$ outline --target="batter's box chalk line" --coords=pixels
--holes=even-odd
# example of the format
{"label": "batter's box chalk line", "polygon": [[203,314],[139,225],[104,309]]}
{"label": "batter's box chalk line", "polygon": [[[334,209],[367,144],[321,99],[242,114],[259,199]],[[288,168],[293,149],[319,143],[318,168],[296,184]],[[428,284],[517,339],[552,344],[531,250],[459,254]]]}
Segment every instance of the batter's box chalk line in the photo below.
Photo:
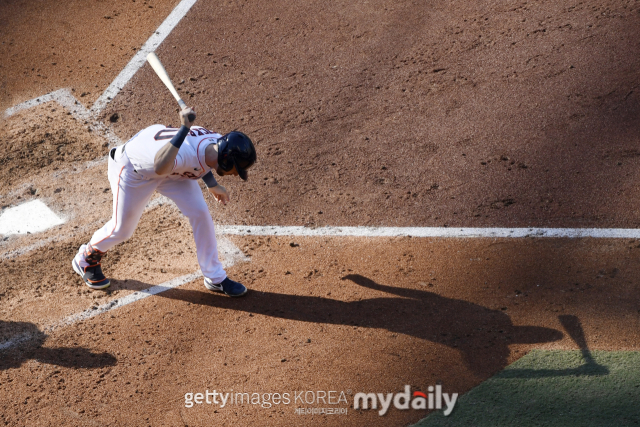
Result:
{"label": "batter's box chalk line", "polygon": [[217,226],[219,234],[238,235],[272,236],[324,237],[328,236],[363,237],[394,237],[443,238],[611,238],[616,239],[621,238],[640,239],[640,229],[574,228],[471,228],[439,227],[366,227],[362,226],[350,227],[325,227],[311,228],[300,226],[229,226]]}
{"label": "batter's box chalk line", "polygon": [[[116,299],[102,305],[90,308],[79,313],[73,314],[54,324],[43,328],[43,333],[48,334],[57,330],[94,317],[154,295],[170,290],[203,277],[201,272],[196,272],[175,278],[161,284],[139,291],[134,292],[124,297]],[[227,239],[221,237],[218,241],[218,249],[222,259],[222,264],[226,269],[240,262],[246,262],[250,260],[243,252]],[[25,333],[12,337],[4,342],[0,342],[0,351],[7,350],[35,339],[41,335]]]}

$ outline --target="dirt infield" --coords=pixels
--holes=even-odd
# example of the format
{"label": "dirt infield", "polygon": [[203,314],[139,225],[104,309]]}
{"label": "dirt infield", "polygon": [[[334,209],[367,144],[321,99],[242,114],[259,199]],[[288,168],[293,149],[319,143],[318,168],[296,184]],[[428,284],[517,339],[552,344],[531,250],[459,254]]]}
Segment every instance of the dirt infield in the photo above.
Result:
{"label": "dirt infield", "polygon": [[[222,425],[363,425],[404,425],[422,418],[424,411],[394,411],[381,418],[375,411],[354,411],[345,416],[304,417],[294,413],[294,408],[324,405],[293,404],[262,408],[256,405],[229,406],[201,405],[185,409],[184,394],[208,390],[268,393],[337,390],[395,392],[405,384],[425,387],[440,381],[447,391],[463,392],[486,379],[531,349],[576,349],[557,317],[567,312],[580,318],[591,349],[637,349],[637,315],[627,317],[637,309],[637,289],[633,284],[615,286],[635,276],[640,267],[625,243],[594,245],[590,242],[507,242],[406,239],[363,241],[359,239],[296,239],[299,246],[291,247],[289,238],[238,239],[236,243],[252,255],[251,261],[229,269],[232,277],[242,278],[253,290],[244,300],[233,300],[206,292],[201,280],[55,332],[44,345],[23,349],[4,359],[0,382],[9,385],[4,420],[30,425],[47,413],[48,423],[73,422],[74,412],[81,424],[90,419],[98,424],[153,425]],[[131,275],[112,273],[119,293],[153,284],[143,276],[123,284],[122,279]],[[74,301],[75,294],[59,293],[47,297],[47,306],[58,300]],[[573,270],[576,283],[566,283],[566,270]],[[613,274],[617,265],[627,266]],[[563,261],[553,263],[562,253]]]}
{"label": "dirt infield", "polygon": [[[408,425],[426,416],[427,410],[391,410],[381,418],[375,410],[353,410],[354,393],[399,393],[406,384],[418,391],[439,383],[447,392],[465,393],[533,349],[578,349],[559,319],[563,314],[578,318],[590,350],[639,350],[638,240],[625,239],[454,239],[220,236],[249,260],[229,262],[228,274],[251,288],[246,298],[234,300],[207,292],[199,280],[75,323],[64,319],[199,271],[189,224],[173,204],[158,198],[148,207],[133,238],[109,252],[102,263],[113,284],[108,292],[90,291],[70,268],[73,255],[112,214],[105,158],[110,143],[97,132],[95,123],[51,102],[0,119],[0,204],[3,209],[39,198],[67,221],[38,234],[0,236],[0,419],[7,425]],[[199,123],[214,131],[243,130],[255,140],[259,158],[246,183],[223,177],[233,202],[224,208],[206,197],[216,225],[549,227],[636,227],[640,224],[638,178],[640,6],[637,2],[494,2],[438,4],[382,1],[287,4],[243,1],[212,3],[198,0],[156,51],[188,104],[195,106]],[[177,1],[58,3],[0,4],[1,109],[65,87],[88,109],[176,5]],[[177,123],[176,104],[149,66],[144,66],[97,117],[124,142],[146,125]],[[291,395],[291,403],[186,406],[185,393],[225,392]],[[342,392],[347,404],[294,400],[297,392]],[[348,414],[300,415],[297,408],[344,408]]]}

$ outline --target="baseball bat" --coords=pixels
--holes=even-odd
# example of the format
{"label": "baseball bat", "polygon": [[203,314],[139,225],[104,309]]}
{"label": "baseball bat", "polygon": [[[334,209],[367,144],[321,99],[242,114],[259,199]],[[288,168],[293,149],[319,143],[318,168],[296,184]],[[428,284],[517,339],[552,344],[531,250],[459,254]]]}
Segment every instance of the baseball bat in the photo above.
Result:
{"label": "baseball bat", "polygon": [[[185,103],[181,98],[174,86],[169,76],[164,67],[157,56],[154,52],[150,52],[147,56],[147,60],[153,69],[161,80],[169,90],[172,94],[178,103],[181,109],[183,109],[187,107]],[[189,113],[188,118],[191,123],[195,120],[195,115]]]}

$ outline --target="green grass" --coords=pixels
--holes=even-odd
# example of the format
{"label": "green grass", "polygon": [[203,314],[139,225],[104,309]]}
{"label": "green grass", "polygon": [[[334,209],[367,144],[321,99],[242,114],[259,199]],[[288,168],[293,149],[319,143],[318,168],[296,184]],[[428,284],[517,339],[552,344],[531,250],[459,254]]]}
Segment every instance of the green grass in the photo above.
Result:
{"label": "green grass", "polygon": [[640,352],[572,351],[547,351],[535,350],[459,398],[452,413],[446,418],[441,411],[432,413],[414,426],[419,427],[436,426],[485,426],[489,427],[512,426],[605,427],[640,426]]}

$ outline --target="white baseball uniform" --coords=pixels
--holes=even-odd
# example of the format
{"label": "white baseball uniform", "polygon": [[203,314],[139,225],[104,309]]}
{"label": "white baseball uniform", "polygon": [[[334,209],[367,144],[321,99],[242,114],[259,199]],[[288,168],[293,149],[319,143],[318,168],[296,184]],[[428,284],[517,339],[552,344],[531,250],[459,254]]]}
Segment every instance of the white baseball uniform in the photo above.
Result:
{"label": "white baseball uniform", "polygon": [[[108,177],[113,195],[113,216],[102,228],[96,231],[89,242],[94,249],[105,252],[132,236],[146,206],[155,190],[174,201],[180,210],[189,220],[192,228],[197,250],[197,256],[203,275],[215,283],[220,283],[227,277],[219,259],[214,224],[197,179],[201,178],[212,169],[205,164],[205,150],[208,145],[215,143],[222,135],[194,125],[178,151],[171,174],[164,176],[157,175],[154,171],[154,161],[156,153],[178,132],[178,128],[169,128],[163,125],[152,125],[137,134],[125,144],[111,150],[108,160]],[[80,266],[84,268],[89,265],[84,258],[84,244],[77,255]]]}

